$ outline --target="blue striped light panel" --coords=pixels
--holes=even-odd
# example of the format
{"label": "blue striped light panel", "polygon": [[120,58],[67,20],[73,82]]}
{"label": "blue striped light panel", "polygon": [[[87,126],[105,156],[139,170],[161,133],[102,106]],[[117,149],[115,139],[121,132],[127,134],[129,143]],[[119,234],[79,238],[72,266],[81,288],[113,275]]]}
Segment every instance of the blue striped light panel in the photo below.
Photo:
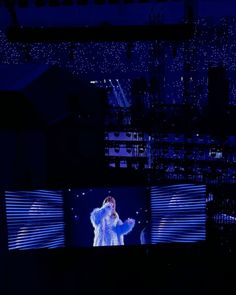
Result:
{"label": "blue striped light panel", "polygon": [[205,240],[206,236],[206,185],[184,184],[177,184],[179,185],[157,186],[150,187],[151,199],[151,244],[177,242],[195,242]]}
{"label": "blue striped light panel", "polygon": [[9,250],[18,249],[22,250],[42,248],[55,248],[64,246],[64,220],[63,199],[61,191],[36,190],[32,191],[5,191],[8,234],[8,246]]}

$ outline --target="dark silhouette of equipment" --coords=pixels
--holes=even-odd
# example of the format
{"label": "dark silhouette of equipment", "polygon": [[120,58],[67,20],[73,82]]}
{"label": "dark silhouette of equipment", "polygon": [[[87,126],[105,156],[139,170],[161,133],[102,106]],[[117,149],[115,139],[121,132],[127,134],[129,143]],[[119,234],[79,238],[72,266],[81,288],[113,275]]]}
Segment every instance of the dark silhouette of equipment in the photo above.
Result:
{"label": "dark silhouette of equipment", "polygon": [[225,68],[223,67],[213,67],[208,69],[208,112],[209,116],[208,117],[211,128],[216,131],[222,129],[225,123],[227,107],[229,102],[229,82],[226,77]]}
{"label": "dark silhouette of equipment", "polygon": [[88,82],[82,81],[66,71],[53,67],[27,64],[23,65],[1,65],[0,70],[1,81],[0,86],[0,94],[1,98],[0,107],[0,137],[1,141],[0,154],[0,182],[3,187],[19,187],[64,186],[76,184],[96,178],[103,168],[104,150],[104,126],[104,110],[106,98],[105,92],[96,88]]}

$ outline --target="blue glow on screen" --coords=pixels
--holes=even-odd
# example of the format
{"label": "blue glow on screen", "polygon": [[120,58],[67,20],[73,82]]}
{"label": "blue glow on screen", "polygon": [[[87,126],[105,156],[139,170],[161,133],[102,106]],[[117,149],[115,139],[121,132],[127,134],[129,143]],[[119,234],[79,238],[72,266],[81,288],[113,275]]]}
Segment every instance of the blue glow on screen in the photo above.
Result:
{"label": "blue glow on screen", "polygon": [[[92,247],[94,242],[94,235],[95,231],[90,218],[91,214],[94,209],[102,209],[104,199],[108,196],[112,196],[116,201],[116,211],[120,219],[124,224],[129,218],[135,220],[135,224],[131,231],[124,235],[124,245],[137,245],[141,244],[141,235],[142,231],[149,222],[148,201],[147,189],[144,187],[110,187],[96,188],[93,187],[89,188],[81,188],[68,190],[65,194],[67,212],[68,232],[68,240],[69,246],[76,247]],[[99,244],[99,246],[112,246],[109,238],[107,243],[104,241]],[[101,222],[101,227],[106,226],[109,222],[107,217],[102,224]],[[108,228],[108,232],[113,229]]]}
{"label": "blue glow on screen", "polygon": [[195,242],[205,240],[206,236],[206,185],[184,184],[177,184],[179,185],[159,186],[155,186],[151,187],[151,240],[152,244],[160,243],[179,242]]}
{"label": "blue glow on screen", "polygon": [[18,249],[22,250],[42,248],[55,248],[64,246],[64,220],[63,203],[62,192],[60,191],[34,190],[36,191],[8,191],[5,193],[6,199],[7,226],[8,228],[8,246],[9,250]]}
{"label": "blue glow on screen", "polygon": [[[66,192],[67,205],[68,231],[70,246],[77,247],[93,247],[94,229],[91,223],[90,217],[91,212],[96,208],[102,208],[104,198],[110,195],[116,199],[116,208],[120,218],[124,222],[127,218],[131,218],[135,220],[135,225],[130,233],[124,236],[124,245],[139,245],[178,242],[187,242],[191,243],[206,240],[206,185],[184,184],[172,185],[145,187],[96,188],[74,189]],[[95,246],[113,246],[112,243],[105,244],[100,244]]]}

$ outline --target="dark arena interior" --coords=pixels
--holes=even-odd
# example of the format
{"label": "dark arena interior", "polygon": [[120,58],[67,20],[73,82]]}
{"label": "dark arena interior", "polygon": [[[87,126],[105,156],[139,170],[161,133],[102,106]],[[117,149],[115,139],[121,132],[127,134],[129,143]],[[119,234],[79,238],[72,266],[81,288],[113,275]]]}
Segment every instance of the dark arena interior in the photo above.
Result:
{"label": "dark arena interior", "polygon": [[0,0],[0,259],[0,295],[23,294],[27,295],[56,294],[139,294],[227,294],[235,289],[236,179],[236,5],[234,0]]}

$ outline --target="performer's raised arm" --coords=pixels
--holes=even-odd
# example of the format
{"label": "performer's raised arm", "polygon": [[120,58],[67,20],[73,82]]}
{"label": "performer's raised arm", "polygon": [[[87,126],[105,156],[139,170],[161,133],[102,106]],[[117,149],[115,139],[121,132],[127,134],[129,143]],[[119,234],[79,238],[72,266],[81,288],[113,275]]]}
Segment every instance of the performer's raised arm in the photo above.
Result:
{"label": "performer's raised arm", "polygon": [[124,245],[124,235],[129,233],[133,228],[135,224],[135,220],[128,218],[124,223],[119,219],[119,215],[116,211],[116,202],[114,198],[109,196],[104,199],[103,204],[101,208],[97,208],[93,210],[90,216],[90,219],[94,228],[94,237],[93,246],[107,246]]}
{"label": "performer's raised arm", "polygon": [[110,203],[106,203],[100,208],[95,208],[92,212],[90,216],[90,219],[93,225],[93,226],[97,226],[97,225],[102,222],[100,221],[109,215],[111,214],[112,210],[112,205]]}
{"label": "performer's raised arm", "polygon": [[118,235],[123,235],[127,234],[132,231],[133,228],[135,224],[135,220],[130,218],[127,219],[127,220],[123,222],[119,219],[119,220],[115,228],[115,232],[116,231]]}

